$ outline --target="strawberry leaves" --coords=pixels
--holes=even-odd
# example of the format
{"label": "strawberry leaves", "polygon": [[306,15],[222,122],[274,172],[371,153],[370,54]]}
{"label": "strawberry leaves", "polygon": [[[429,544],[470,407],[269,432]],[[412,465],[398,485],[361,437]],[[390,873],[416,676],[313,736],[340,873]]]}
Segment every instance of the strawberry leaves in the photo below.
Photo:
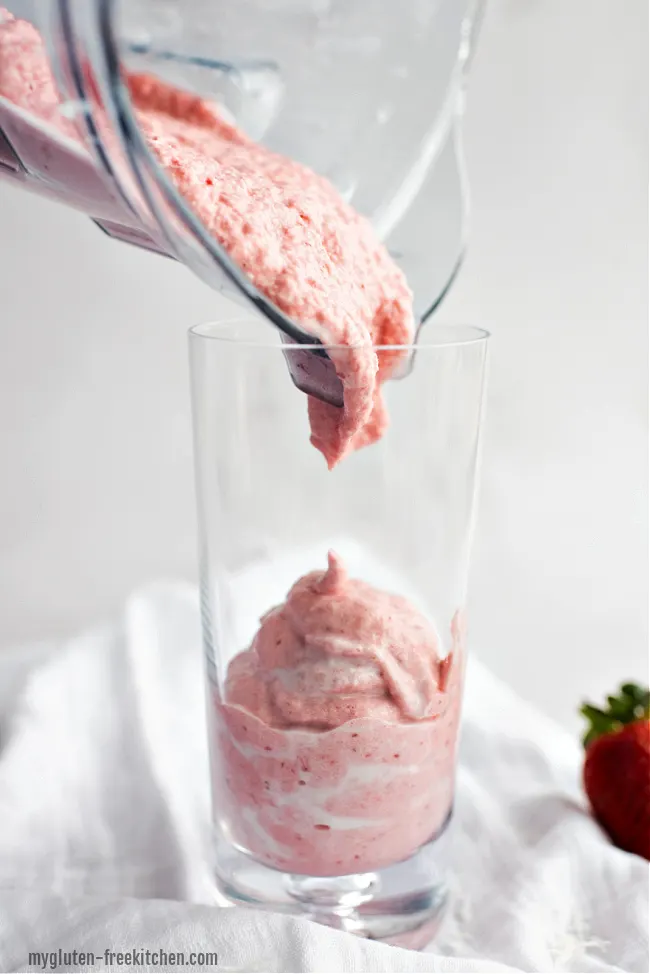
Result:
{"label": "strawberry leaves", "polygon": [[624,725],[646,718],[650,717],[650,692],[647,687],[642,687],[633,683],[626,683],[621,685],[618,695],[610,695],[607,699],[607,707],[602,709],[585,702],[581,708],[580,713],[588,720],[588,728],[583,739],[584,746],[588,747],[593,741],[606,734],[621,730]]}

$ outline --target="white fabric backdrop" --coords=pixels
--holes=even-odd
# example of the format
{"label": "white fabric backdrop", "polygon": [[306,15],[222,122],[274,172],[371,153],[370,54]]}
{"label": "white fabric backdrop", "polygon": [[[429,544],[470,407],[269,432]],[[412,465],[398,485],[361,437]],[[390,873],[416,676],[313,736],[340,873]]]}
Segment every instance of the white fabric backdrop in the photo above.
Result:
{"label": "white fabric backdrop", "polygon": [[472,661],[469,668],[454,826],[453,908],[434,950],[422,955],[360,940],[304,921],[195,904],[213,903],[208,872],[208,785],[198,605],[194,590],[162,583],[131,597],[118,625],[98,629],[60,646],[50,643],[6,653],[0,661],[0,822],[0,971],[28,970],[29,951],[131,949],[218,950],[221,968],[248,971],[486,971],[512,968],[525,971],[647,971],[648,867],[643,860],[614,848],[591,818],[578,785],[582,755],[573,738]]}

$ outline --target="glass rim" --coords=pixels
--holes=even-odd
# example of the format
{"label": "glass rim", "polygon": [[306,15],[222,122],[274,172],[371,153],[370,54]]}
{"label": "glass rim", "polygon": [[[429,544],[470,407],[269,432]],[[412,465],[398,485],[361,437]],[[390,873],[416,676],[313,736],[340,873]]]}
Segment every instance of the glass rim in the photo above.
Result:
{"label": "glass rim", "polygon": [[[381,345],[367,344],[345,345],[338,343],[322,343],[317,346],[326,350],[344,350],[364,348],[376,351],[410,351],[439,348],[454,348],[485,344],[491,336],[491,332],[477,326],[460,324],[430,324],[419,329],[413,342],[405,344],[393,344]],[[280,342],[280,333],[270,321],[265,324],[271,326],[268,339],[250,339],[238,337],[233,332],[238,324],[257,324],[261,320],[243,316],[236,318],[203,322],[190,327],[188,333],[190,340],[200,340],[211,341],[227,345],[261,349],[266,348],[288,351],[304,351],[310,349],[310,345]]]}

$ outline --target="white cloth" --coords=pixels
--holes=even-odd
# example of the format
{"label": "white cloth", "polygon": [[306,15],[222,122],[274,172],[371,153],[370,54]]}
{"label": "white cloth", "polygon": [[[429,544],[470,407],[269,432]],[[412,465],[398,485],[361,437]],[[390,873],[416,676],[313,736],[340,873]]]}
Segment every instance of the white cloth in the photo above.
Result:
{"label": "white cloth", "polygon": [[[473,659],[469,664],[455,818],[454,906],[440,937],[427,953],[416,953],[363,940],[298,919],[211,905],[207,852],[208,788],[198,604],[193,589],[161,583],[131,597],[120,622],[61,645],[44,645],[7,654],[0,662],[0,970],[30,970],[28,952],[125,950],[218,951],[218,969],[197,965],[190,968],[270,972],[343,971],[647,971],[647,864],[613,847],[589,816],[579,787],[580,745],[517,697]],[[81,964],[64,970],[114,970],[110,963],[94,968]]]}

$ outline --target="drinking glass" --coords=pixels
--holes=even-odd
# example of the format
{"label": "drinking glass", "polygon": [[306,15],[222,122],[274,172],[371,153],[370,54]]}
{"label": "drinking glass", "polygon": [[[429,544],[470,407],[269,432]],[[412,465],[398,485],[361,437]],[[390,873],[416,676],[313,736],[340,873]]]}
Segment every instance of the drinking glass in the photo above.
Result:
{"label": "drinking glass", "polygon": [[429,325],[416,346],[374,349],[396,376],[382,385],[389,425],[380,440],[348,455],[331,471],[311,441],[306,396],[292,385],[284,360],[288,351],[263,320],[238,317],[234,315],[190,330],[190,350],[199,528],[202,621],[206,661],[214,838],[214,875],[219,901],[296,914],[364,936],[419,948],[433,936],[446,902],[456,754],[466,648],[466,589],[475,511],[487,357],[488,333],[472,327]]}

